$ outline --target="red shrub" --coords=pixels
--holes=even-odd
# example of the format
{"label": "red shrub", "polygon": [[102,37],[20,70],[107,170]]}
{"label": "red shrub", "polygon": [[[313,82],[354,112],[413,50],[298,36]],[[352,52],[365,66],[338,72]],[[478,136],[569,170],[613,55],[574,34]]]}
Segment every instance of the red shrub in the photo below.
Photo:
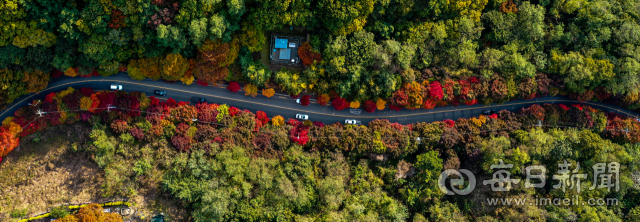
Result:
{"label": "red shrub", "polygon": [[54,92],[47,94],[45,97],[45,101],[51,103],[53,102],[53,98],[55,97],[55,93]]}
{"label": "red shrub", "polygon": [[299,126],[292,128],[289,133],[290,133],[290,137],[291,141],[296,143],[300,145],[305,145],[308,141],[309,140],[308,133],[308,127],[304,126]]}
{"label": "red shrub", "polygon": [[567,105],[562,104],[557,105],[564,110],[566,111],[570,109],[566,106]]}
{"label": "red shrub", "polygon": [[61,71],[56,69],[55,70],[51,72],[51,74],[52,78],[56,78],[61,76],[65,74]]}
{"label": "red shrub", "polygon": [[583,109],[579,104],[572,104],[573,107],[575,107],[580,110],[584,110]]}
{"label": "red shrub", "polygon": [[150,96],[150,104],[151,106],[155,106],[159,105],[160,102],[159,99],[158,99],[154,96]]}
{"label": "red shrub", "polygon": [[269,118],[265,112],[261,111],[257,111],[256,114],[256,119],[258,120],[264,125],[268,123],[270,119]]}
{"label": "red shrub", "polygon": [[98,99],[100,102],[98,106],[100,108],[107,108],[110,103],[112,107],[113,106],[116,104],[114,103],[115,97],[116,97],[114,92],[104,92],[106,93],[101,93],[97,95]]}
{"label": "red shrub", "polygon": [[477,104],[477,100],[475,99],[471,100],[466,100],[463,102],[467,105],[473,105]]}
{"label": "red shrub", "polygon": [[455,123],[453,120],[447,119],[443,121],[448,127],[454,127]]}
{"label": "red shrub", "polygon": [[493,119],[497,119],[498,117],[498,115],[496,114],[493,114],[489,115],[489,118]]}
{"label": "red shrub", "polygon": [[349,107],[350,103],[348,103],[345,99],[338,97],[332,100],[332,105],[333,105],[335,109],[339,111]]}
{"label": "red shrub", "polygon": [[287,122],[287,124],[293,126],[298,126],[302,124],[298,121],[299,120],[294,119],[289,119]]}
{"label": "red shrub", "polygon": [[304,95],[300,100],[301,105],[304,106],[309,106],[310,104],[310,96],[308,95]]}
{"label": "red shrub", "polygon": [[376,109],[376,105],[374,101],[370,100],[368,100],[364,102],[364,107],[363,107],[365,111],[369,113],[373,113]]}
{"label": "red shrub", "polygon": [[172,99],[174,98],[169,98],[166,102],[167,106],[173,108],[174,106],[175,108],[177,104],[176,100]]}
{"label": "red shrub", "polygon": [[227,88],[229,91],[234,92],[234,93],[239,91],[241,87],[239,85],[237,82],[230,82]]}
{"label": "red shrub", "polygon": [[324,123],[319,121],[313,121],[313,125],[317,127],[324,127]]}
{"label": "red shrub", "polygon": [[86,97],[90,97],[94,92],[94,90],[92,88],[88,87],[84,87],[80,89],[80,92]]}
{"label": "red shrub", "polygon": [[423,100],[424,104],[423,102],[423,108],[426,109],[432,109],[436,106],[436,102],[433,101],[433,99],[427,99]]}
{"label": "red shrub", "polygon": [[231,106],[230,106],[228,110],[230,115],[230,116],[235,117],[236,115],[237,113],[238,115],[239,110],[238,108]]}
{"label": "red shrub", "polygon": [[196,80],[196,83],[199,85],[203,86],[207,86],[210,84],[206,82],[205,81],[197,80]]}
{"label": "red shrub", "polygon": [[444,95],[442,86],[439,81],[434,81],[429,84],[429,97],[436,100],[442,100]]}
{"label": "red shrub", "polygon": [[399,111],[403,108],[401,107],[396,106],[392,104],[391,104],[389,107],[391,110]]}

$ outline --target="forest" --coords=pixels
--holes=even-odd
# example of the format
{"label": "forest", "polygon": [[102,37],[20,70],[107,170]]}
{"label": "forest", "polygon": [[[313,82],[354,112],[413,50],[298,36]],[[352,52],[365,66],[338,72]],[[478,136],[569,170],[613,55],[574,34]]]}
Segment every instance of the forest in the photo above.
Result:
{"label": "forest", "polygon": [[[91,88],[69,89],[49,94],[40,105],[21,107],[14,116],[3,120],[0,130],[0,144],[9,144],[0,150],[0,157],[4,157],[19,144],[21,138],[55,125],[81,123],[93,126],[87,144],[78,145],[78,151],[91,153],[92,160],[105,172],[106,179],[102,187],[105,196],[126,197],[145,189],[158,188],[183,202],[193,221],[499,221],[636,221],[640,219],[640,123],[635,119],[577,104],[551,104],[533,105],[516,112],[503,111],[487,116],[403,125],[385,120],[373,120],[367,126],[345,125],[287,119],[260,111],[254,113],[223,104],[200,103],[193,105],[171,99],[162,101],[139,92],[95,91]],[[472,196],[446,196],[439,188],[438,179],[442,171],[469,169],[479,178],[493,178],[493,165],[503,161],[514,166],[509,171],[512,179],[524,179],[525,168],[536,165],[547,166],[547,184],[537,188],[514,187],[505,192],[493,192],[479,182]],[[496,206],[487,204],[486,198],[567,198],[576,196],[585,199],[616,198],[619,202],[614,205],[548,205]],[[619,163],[619,174],[610,178],[617,181],[616,187],[600,187],[595,175],[599,163]],[[584,175],[578,189],[572,187],[565,190],[557,187],[562,162],[574,164],[568,169],[575,175]],[[47,112],[41,118],[37,110]]]}
{"label": "forest", "polygon": [[[242,82],[251,88],[277,89],[293,96],[315,94],[319,101],[337,103],[336,108],[362,107],[371,112],[386,105],[392,109],[414,109],[457,104],[498,103],[514,99],[528,99],[549,95],[564,95],[583,101],[601,101],[632,109],[639,108],[640,68],[640,1],[636,0],[428,0],[181,0],[0,0],[0,106],[12,103],[18,96],[44,89],[50,79],[62,75],[88,77],[125,71],[134,79],[148,78],[173,82],[207,84],[222,81]],[[275,32],[287,32],[309,37],[299,49],[299,55],[305,67],[302,71],[290,69],[272,70],[262,52],[268,51],[268,35]]]}

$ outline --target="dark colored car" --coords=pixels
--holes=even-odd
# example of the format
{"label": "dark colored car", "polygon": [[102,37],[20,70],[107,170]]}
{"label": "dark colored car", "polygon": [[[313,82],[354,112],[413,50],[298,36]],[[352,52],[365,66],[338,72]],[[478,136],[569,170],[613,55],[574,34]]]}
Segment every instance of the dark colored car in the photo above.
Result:
{"label": "dark colored car", "polygon": [[482,114],[485,115],[490,115],[495,114],[495,111],[493,110],[486,110],[482,111]]}
{"label": "dark colored car", "polygon": [[194,97],[190,100],[193,102],[197,103],[201,103],[206,102],[205,98],[195,97]]}
{"label": "dark colored car", "polygon": [[159,90],[155,90],[154,93],[155,95],[162,96],[166,96],[166,91]]}

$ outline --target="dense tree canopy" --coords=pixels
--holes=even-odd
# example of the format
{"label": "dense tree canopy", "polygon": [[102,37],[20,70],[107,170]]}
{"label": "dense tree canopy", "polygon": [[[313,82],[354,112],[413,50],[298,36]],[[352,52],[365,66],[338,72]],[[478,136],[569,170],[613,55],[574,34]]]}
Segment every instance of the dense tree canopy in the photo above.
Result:
{"label": "dense tree canopy", "polygon": [[[81,3],[37,0],[24,1],[4,0],[0,3],[0,69],[7,69],[19,78],[35,74],[64,73],[71,76],[109,75],[126,69],[133,79],[151,78],[190,83],[194,81],[203,85],[223,80],[245,82],[261,87],[276,83],[292,94],[306,93],[327,94],[333,92],[350,102],[382,99],[389,102],[407,85],[421,84],[422,108],[452,104],[467,104],[501,102],[516,98],[530,99],[540,96],[564,93],[581,101],[596,100],[634,108],[640,107],[637,97],[640,80],[640,30],[638,2],[603,0],[579,1],[574,0],[552,1],[485,0],[425,1],[406,0],[384,1],[362,0],[227,0],[203,1],[190,0],[116,1],[88,0]],[[288,34],[305,37],[298,53],[303,70],[279,71],[279,66],[269,66],[269,47],[272,40],[268,33]],[[25,90],[16,82],[6,96],[0,97],[0,105],[8,104],[18,96],[42,87],[40,83]],[[443,98],[426,97],[433,82],[438,82],[444,87]],[[408,108],[417,108],[417,101]]]}

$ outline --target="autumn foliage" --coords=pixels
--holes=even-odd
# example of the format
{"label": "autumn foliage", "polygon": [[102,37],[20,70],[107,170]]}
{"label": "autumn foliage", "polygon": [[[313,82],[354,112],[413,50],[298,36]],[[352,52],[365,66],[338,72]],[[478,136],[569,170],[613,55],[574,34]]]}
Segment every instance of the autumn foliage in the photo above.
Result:
{"label": "autumn foliage", "polygon": [[234,93],[239,91],[241,88],[237,82],[230,82],[227,88],[229,91],[234,92]]}
{"label": "autumn foliage", "polygon": [[350,103],[345,100],[344,98],[337,97],[332,100],[332,104],[336,110],[340,111],[341,110],[345,109],[349,107]]}
{"label": "autumn foliage", "polygon": [[324,106],[329,102],[330,98],[331,97],[327,94],[321,94],[317,97],[317,101],[319,105]]}
{"label": "autumn foliage", "polygon": [[300,102],[302,106],[309,106],[310,104],[310,95],[305,95],[301,97]]}
{"label": "autumn foliage", "polygon": [[98,204],[93,203],[85,207],[80,208],[79,212],[75,214],[66,215],[68,216],[55,221],[74,222],[123,222],[122,217],[117,213],[108,213],[104,212],[103,208]]}
{"label": "autumn foliage", "polygon": [[365,101],[365,102],[363,107],[365,111],[369,113],[373,113],[376,109],[376,104],[372,100],[369,100]]}
{"label": "autumn foliage", "polygon": [[[222,135],[217,139],[214,132],[197,124],[204,122],[237,127],[238,131],[259,132],[270,123],[272,127],[286,127],[284,132],[289,141],[305,146],[315,141],[312,136],[321,133],[317,127],[332,127],[316,122],[307,121],[301,122],[291,118],[285,123],[283,116],[276,116],[271,119],[263,111],[258,111],[255,115],[247,111],[232,106],[202,103],[191,106],[188,102],[173,100],[161,101],[154,97],[149,98],[138,92],[96,92],[88,88],[78,90],[69,88],[63,91],[48,94],[43,102],[35,106],[22,107],[15,113],[15,117],[4,120],[0,132],[0,142],[7,145],[0,150],[3,157],[18,145],[18,139],[49,126],[78,121],[89,121],[94,116],[102,118],[113,132],[119,134],[129,134],[137,140],[152,140],[156,138],[165,137],[175,149],[182,151],[190,150],[194,142],[209,138],[214,141],[236,141],[232,138]],[[553,124],[577,122],[579,126],[603,131],[606,126],[613,130],[622,127],[640,129],[640,123],[617,117],[605,117],[601,112],[590,107],[576,104],[570,106],[545,104],[544,106],[534,105],[522,110],[519,116],[505,111],[490,116],[468,121],[463,119],[457,121],[447,120],[442,122],[445,127],[441,130],[448,131],[468,127],[467,122],[477,125],[492,124],[494,120],[507,121],[509,126],[519,126],[515,119],[535,124],[538,119]],[[373,112],[379,108],[384,108],[385,101],[380,99],[376,102],[367,99],[362,106],[367,112]],[[268,147],[266,141],[274,141],[272,137],[263,136],[247,142],[259,147]],[[332,102],[336,109],[345,109],[352,104],[340,97],[335,97]],[[612,131],[609,135],[631,141],[640,140],[640,135],[636,139],[636,134],[624,135]],[[50,112],[43,117],[29,124],[38,109]],[[426,108],[433,108],[437,102],[427,98],[422,105]],[[86,108],[90,106],[90,111],[72,112],[57,112],[75,108]],[[453,144],[459,140],[454,137],[447,137],[442,143]],[[400,103],[395,100],[390,106],[391,109],[402,109],[393,103]],[[385,150],[395,147],[387,140]],[[399,130],[405,129],[400,125],[392,125]],[[310,96],[304,95],[301,100],[306,101]],[[118,108],[105,109],[109,105]],[[612,118],[616,121],[608,122]],[[269,131],[274,129],[268,126]],[[405,89],[410,90],[408,85]]]}
{"label": "autumn foliage", "polygon": [[321,54],[318,52],[313,51],[312,46],[307,42],[303,42],[305,43],[302,43],[298,50],[298,54],[303,63],[304,66],[309,66],[315,63],[316,62],[320,62],[322,58]]}
{"label": "autumn foliage", "polygon": [[265,97],[270,97],[274,96],[275,92],[276,91],[272,88],[270,88],[262,90],[262,95],[267,96]]}

